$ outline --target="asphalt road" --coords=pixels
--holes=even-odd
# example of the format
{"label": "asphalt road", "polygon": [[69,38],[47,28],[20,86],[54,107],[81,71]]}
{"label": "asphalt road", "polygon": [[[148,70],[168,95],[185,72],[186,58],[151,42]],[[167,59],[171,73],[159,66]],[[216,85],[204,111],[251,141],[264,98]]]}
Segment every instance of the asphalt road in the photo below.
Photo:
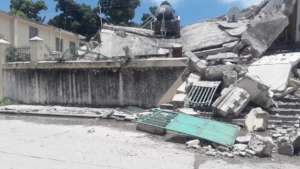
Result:
{"label": "asphalt road", "polygon": [[168,141],[167,142],[165,137],[152,136],[145,133],[135,131],[134,125],[129,123],[99,120],[88,120],[34,117],[0,116],[0,168],[3,169],[199,169],[221,169],[271,169],[299,169],[300,162],[299,158],[276,157],[273,161],[269,159],[222,159],[208,158],[198,153],[185,149],[184,145]]}

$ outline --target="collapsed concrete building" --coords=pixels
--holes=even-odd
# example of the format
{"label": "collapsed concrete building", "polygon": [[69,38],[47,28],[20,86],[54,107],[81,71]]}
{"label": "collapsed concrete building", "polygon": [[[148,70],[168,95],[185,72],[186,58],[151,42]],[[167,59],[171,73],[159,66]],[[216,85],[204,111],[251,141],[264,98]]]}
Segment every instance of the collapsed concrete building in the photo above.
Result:
{"label": "collapsed concrete building", "polygon": [[[299,70],[300,54],[298,50],[298,44],[300,40],[300,2],[296,0],[267,0],[258,5],[243,10],[233,9],[226,15],[183,27],[180,32],[180,37],[172,38],[163,38],[151,30],[110,25],[105,25],[100,33],[101,42],[91,42],[78,49],[75,55],[67,54],[63,55],[64,62],[47,61],[44,52],[39,50],[43,48],[40,38],[32,39],[32,63],[8,63],[4,65],[4,96],[25,104],[52,104],[102,107],[107,106],[137,106],[149,108],[159,106],[165,111],[155,110],[156,114],[142,119],[141,123],[159,124],[161,128],[179,132],[189,132],[193,136],[197,136],[216,143],[233,146],[239,127],[208,120],[209,119],[224,121],[246,127],[251,131],[276,128],[272,136],[276,139],[286,137],[300,128],[300,92],[300,75]],[[262,156],[269,156],[274,144],[271,138],[263,138],[254,136],[248,141],[250,149],[245,148],[239,153],[258,154]],[[201,124],[211,123],[210,129],[216,127],[218,132],[222,132],[221,127],[226,127],[231,134],[207,135],[211,130],[206,131],[199,136],[196,132],[184,131],[178,127],[184,119],[197,122],[197,127],[202,128]],[[286,143],[298,145],[299,137],[281,143],[286,146]],[[204,118],[195,120],[192,116],[174,114],[169,110]],[[280,132],[287,128],[291,129],[291,133]],[[299,147],[294,145],[295,153],[299,151]],[[227,137],[225,142],[221,136]],[[238,149],[245,146],[237,145]]]}

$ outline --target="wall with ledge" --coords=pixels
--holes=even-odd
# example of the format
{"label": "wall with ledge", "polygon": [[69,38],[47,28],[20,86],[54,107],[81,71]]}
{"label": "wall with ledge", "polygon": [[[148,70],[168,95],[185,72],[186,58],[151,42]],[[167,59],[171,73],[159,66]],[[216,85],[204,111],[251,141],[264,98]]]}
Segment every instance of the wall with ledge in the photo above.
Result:
{"label": "wall with ledge", "polygon": [[4,96],[21,103],[30,104],[60,105],[79,106],[102,107],[136,106],[148,108],[157,106],[161,99],[177,80],[186,68],[187,59],[183,58],[166,58],[164,59],[145,59],[135,60],[125,65],[120,61],[79,62],[67,62],[61,63],[53,62],[23,63],[8,63],[3,65],[3,79]]}

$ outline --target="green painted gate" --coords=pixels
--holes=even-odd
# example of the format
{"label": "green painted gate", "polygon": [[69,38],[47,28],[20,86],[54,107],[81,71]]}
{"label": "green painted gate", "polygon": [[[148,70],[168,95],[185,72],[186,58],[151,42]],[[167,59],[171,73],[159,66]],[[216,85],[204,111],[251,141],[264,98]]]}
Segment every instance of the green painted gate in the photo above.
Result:
{"label": "green painted gate", "polygon": [[178,133],[187,135],[206,140],[223,145],[228,146],[233,145],[240,131],[240,127],[226,123],[216,121],[198,117],[196,117],[180,113],[176,113],[174,112],[157,109],[153,109],[152,114],[139,118],[136,122],[140,123],[165,129],[171,131]]}

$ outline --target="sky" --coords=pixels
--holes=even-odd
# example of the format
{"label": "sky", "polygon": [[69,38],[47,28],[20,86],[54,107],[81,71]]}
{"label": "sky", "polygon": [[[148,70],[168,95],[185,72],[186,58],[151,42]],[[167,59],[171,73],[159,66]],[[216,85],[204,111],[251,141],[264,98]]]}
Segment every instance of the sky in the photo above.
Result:
{"label": "sky", "polygon": [[[211,18],[225,14],[232,7],[236,6],[242,9],[248,6],[259,3],[262,0],[169,0],[174,7],[177,13],[181,18],[182,25],[186,25],[194,23],[203,20]],[[140,22],[141,15],[145,12],[147,12],[150,6],[157,5],[164,0],[141,0],[141,5],[136,11],[136,16],[133,21]],[[48,6],[48,11],[42,12],[41,16],[46,16],[47,19],[51,18],[56,15],[55,8],[55,4],[53,0],[45,0]],[[0,6],[0,10],[9,11],[10,0],[1,0]],[[76,0],[76,2],[89,4],[93,6],[96,6],[98,0]]]}

